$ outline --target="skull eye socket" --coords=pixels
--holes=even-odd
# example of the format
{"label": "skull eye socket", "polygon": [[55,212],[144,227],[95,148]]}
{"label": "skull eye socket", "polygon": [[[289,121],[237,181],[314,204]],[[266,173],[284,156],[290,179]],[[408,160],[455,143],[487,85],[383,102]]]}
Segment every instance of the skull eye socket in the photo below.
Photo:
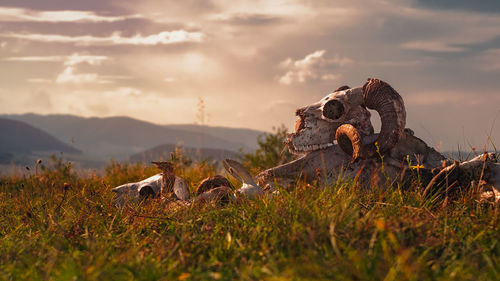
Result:
{"label": "skull eye socket", "polygon": [[323,115],[324,117],[332,120],[336,120],[340,118],[344,113],[344,109],[345,110],[343,105],[340,101],[336,100],[331,100],[329,101],[323,105]]}

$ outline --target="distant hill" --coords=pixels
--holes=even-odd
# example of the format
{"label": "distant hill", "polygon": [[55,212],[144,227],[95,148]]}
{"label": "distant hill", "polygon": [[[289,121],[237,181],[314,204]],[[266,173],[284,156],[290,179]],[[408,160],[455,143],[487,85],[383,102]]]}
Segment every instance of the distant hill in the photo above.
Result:
{"label": "distant hill", "polygon": [[257,147],[256,137],[262,132],[252,130],[190,125],[158,125],[126,117],[86,118],[70,115],[51,115],[23,114],[21,115],[0,115],[2,117],[14,120],[22,121],[45,131],[65,142],[71,143],[85,154],[95,159],[106,159],[113,158],[119,160],[126,160],[131,154],[138,153],[159,145],[167,144],[198,148],[209,148],[236,151],[240,149],[251,151]]}
{"label": "distant hill", "polygon": [[[239,153],[232,151],[220,149],[204,148],[183,147],[181,148],[182,154],[188,157],[192,160],[198,161],[205,160],[214,160],[219,161],[227,158],[238,159],[240,155]],[[129,157],[129,162],[138,162],[149,163],[152,161],[162,161],[169,160],[171,153],[175,151],[176,146],[171,144],[166,144],[164,145],[160,145],[142,152],[134,154]]]}
{"label": "distant hill", "polygon": [[250,129],[242,128],[231,128],[223,127],[205,126],[193,124],[183,124],[177,125],[165,125],[165,127],[173,129],[211,135],[220,138],[243,144],[252,149],[257,149],[257,138],[265,132]]}
{"label": "distant hill", "polygon": [[19,121],[0,118],[0,162],[7,164],[13,160],[37,152],[62,152],[72,154],[81,154],[80,150],[76,149],[54,137],[48,133],[23,122]]}

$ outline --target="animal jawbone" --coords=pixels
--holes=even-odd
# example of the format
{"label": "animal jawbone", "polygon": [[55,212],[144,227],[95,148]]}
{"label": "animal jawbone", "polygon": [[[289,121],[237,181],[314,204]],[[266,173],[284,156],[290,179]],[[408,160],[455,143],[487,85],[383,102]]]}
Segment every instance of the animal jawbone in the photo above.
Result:
{"label": "animal jawbone", "polygon": [[334,145],[334,143],[322,143],[324,144],[320,144],[300,145],[296,145],[290,144],[289,147],[290,152],[295,154],[296,153],[302,153],[325,149]]}

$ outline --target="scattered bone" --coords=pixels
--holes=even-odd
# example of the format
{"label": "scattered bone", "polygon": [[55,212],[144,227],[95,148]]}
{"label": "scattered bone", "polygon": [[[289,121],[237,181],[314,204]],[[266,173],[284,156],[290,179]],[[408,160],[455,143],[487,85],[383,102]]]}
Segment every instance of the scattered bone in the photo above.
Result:
{"label": "scattered bone", "polygon": [[117,205],[122,206],[128,201],[142,198],[149,196],[148,192],[143,192],[144,197],[142,197],[140,193],[142,189],[149,190],[153,190],[155,196],[160,193],[162,181],[162,174],[157,174],[141,181],[134,183],[129,183],[121,185],[112,189],[115,194],[114,199]]}
{"label": "scattered bone", "polygon": [[176,198],[184,201],[189,199],[189,190],[187,185],[183,179],[175,175],[174,164],[170,162],[151,162],[154,164],[162,171],[162,179],[161,184],[160,197],[164,198],[168,198],[174,196]]}
{"label": "scattered bone", "polygon": [[183,203],[180,205],[189,205],[193,202],[207,202],[216,201],[224,203],[241,198],[245,198],[254,199],[262,196],[263,192],[261,187],[257,185],[250,174],[242,164],[234,160],[228,159],[223,161],[224,167],[229,174],[233,176],[243,185],[233,193],[230,182],[225,177],[218,175],[204,179],[198,187],[196,197],[190,198],[189,193],[189,189],[184,179],[174,175],[173,163],[165,162],[152,162],[164,171],[163,172],[142,181],[135,183],[128,183],[112,189],[115,194],[114,200],[118,206],[122,206],[130,200],[153,198],[160,197],[164,199],[173,199]]}
{"label": "scattered bone", "polygon": [[[298,155],[298,159],[262,172],[257,177],[262,186],[267,186],[276,179],[288,181],[303,177],[307,179],[315,179],[319,171],[327,177],[320,180],[330,183],[337,181],[341,177],[354,179],[364,186],[376,183],[385,178],[391,179],[391,183],[402,182],[415,168],[422,176],[422,182],[425,187],[424,194],[441,188],[445,182],[447,191],[450,187],[469,186],[471,181],[486,181],[492,188],[492,194],[498,198],[500,193],[500,165],[494,155],[487,153],[465,162],[452,164],[442,155],[416,136],[411,129],[405,128],[406,120],[406,113],[402,97],[387,83],[377,79],[368,79],[364,86],[355,88],[344,86],[339,88],[316,103],[297,109],[296,113],[298,117],[295,132],[288,134],[285,142],[291,153]],[[166,162],[156,162],[158,166],[163,172],[140,182],[125,184],[113,189],[118,204],[124,204],[127,197],[138,198],[155,196],[174,193],[177,198],[186,202],[189,198],[189,191],[184,180],[176,176],[172,165]],[[255,198],[263,195],[263,190],[254,180],[245,168],[237,161],[227,159],[222,162],[227,172],[241,182],[242,186],[233,194],[228,181],[220,175],[207,179],[200,184],[196,197],[188,202],[219,200],[226,198],[230,200],[240,197]],[[382,124],[380,133],[376,134],[370,121],[370,113],[367,108],[376,110],[380,115]]]}
{"label": "scattered bone", "polygon": [[195,201],[200,202],[208,202],[215,201],[224,203],[228,203],[229,201],[234,200],[233,194],[233,190],[230,187],[226,186],[218,186],[213,188],[202,193],[195,198]]}
{"label": "scattered bone", "polygon": [[230,189],[231,185],[230,182],[224,177],[220,175],[215,175],[217,176],[210,177],[203,180],[199,185],[197,189],[196,196],[201,195],[201,194],[217,187],[223,187],[221,186],[229,187]]}
{"label": "scattered bone", "polygon": [[261,187],[255,183],[253,178],[245,167],[240,163],[234,160],[226,159],[222,162],[225,170],[243,184],[239,189],[237,189],[235,193],[236,197],[245,197],[253,199],[254,198],[260,197],[263,195],[263,191]]}

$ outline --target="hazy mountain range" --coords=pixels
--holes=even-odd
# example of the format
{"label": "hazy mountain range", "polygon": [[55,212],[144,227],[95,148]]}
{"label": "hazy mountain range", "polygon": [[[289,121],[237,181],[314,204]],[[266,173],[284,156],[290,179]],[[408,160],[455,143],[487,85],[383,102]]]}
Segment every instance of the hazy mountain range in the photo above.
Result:
{"label": "hazy mountain range", "polygon": [[[194,160],[220,160],[226,158],[237,158],[241,151],[248,152],[257,148],[257,137],[265,132],[247,129],[190,125],[159,125],[126,117],[86,118],[70,115],[49,115],[24,114],[20,115],[0,115],[0,171],[11,164],[26,165],[32,164],[39,158],[44,159],[54,154],[88,168],[102,168],[112,159],[121,161],[140,162],[147,163],[154,160],[167,160],[176,147],[182,147],[184,154]],[[461,152],[443,152],[448,158],[464,160],[473,157],[475,153]]]}
{"label": "hazy mountain range", "polygon": [[[215,157],[241,151],[253,151],[257,146],[257,137],[264,132],[246,129],[204,126],[196,125],[159,125],[126,117],[86,118],[70,115],[51,115],[23,114],[21,115],[0,115],[1,120],[0,125],[1,139],[0,153],[5,153],[4,162],[9,160],[8,154],[19,156],[29,155],[35,152],[48,152],[53,151],[64,152],[80,162],[86,162],[89,166],[93,166],[97,163],[106,163],[109,159],[124,160],[133,159],[138,162],[139,155],[151,155],[152,151],[166,155],[176,146],[183,146],[188,153],[196,152],[198,156],[205,157],[204,152],[209,157]],[[14,157],[18,159],[23,157]]]}
{"label": "hazy mountain range", "polygon": [[197,148],[187,147],[179,148],[175,145],[169,144],[164,144],[130,156],[128,160],[133,163],[138,162],[149,163],[152,161],[163,161],[171,159],[171,153],[174,153],[177,148],[182,155],[187,156],[191,159],[196,161],[207,160],[220,160],[228,158],[237,159],[240,155],[240,153],[233,151],[221,149],[205,148]]}
{"label": "hazy mountain range", "polygon": [[16,158],[19,160],[29,155],[35,155],[41,153],[55,153],[60,152],[77,155],[81,154],[81,151],[61,141],[44,131],[23,122],[19,121],[0,118],[0,163],[7,164]]}

